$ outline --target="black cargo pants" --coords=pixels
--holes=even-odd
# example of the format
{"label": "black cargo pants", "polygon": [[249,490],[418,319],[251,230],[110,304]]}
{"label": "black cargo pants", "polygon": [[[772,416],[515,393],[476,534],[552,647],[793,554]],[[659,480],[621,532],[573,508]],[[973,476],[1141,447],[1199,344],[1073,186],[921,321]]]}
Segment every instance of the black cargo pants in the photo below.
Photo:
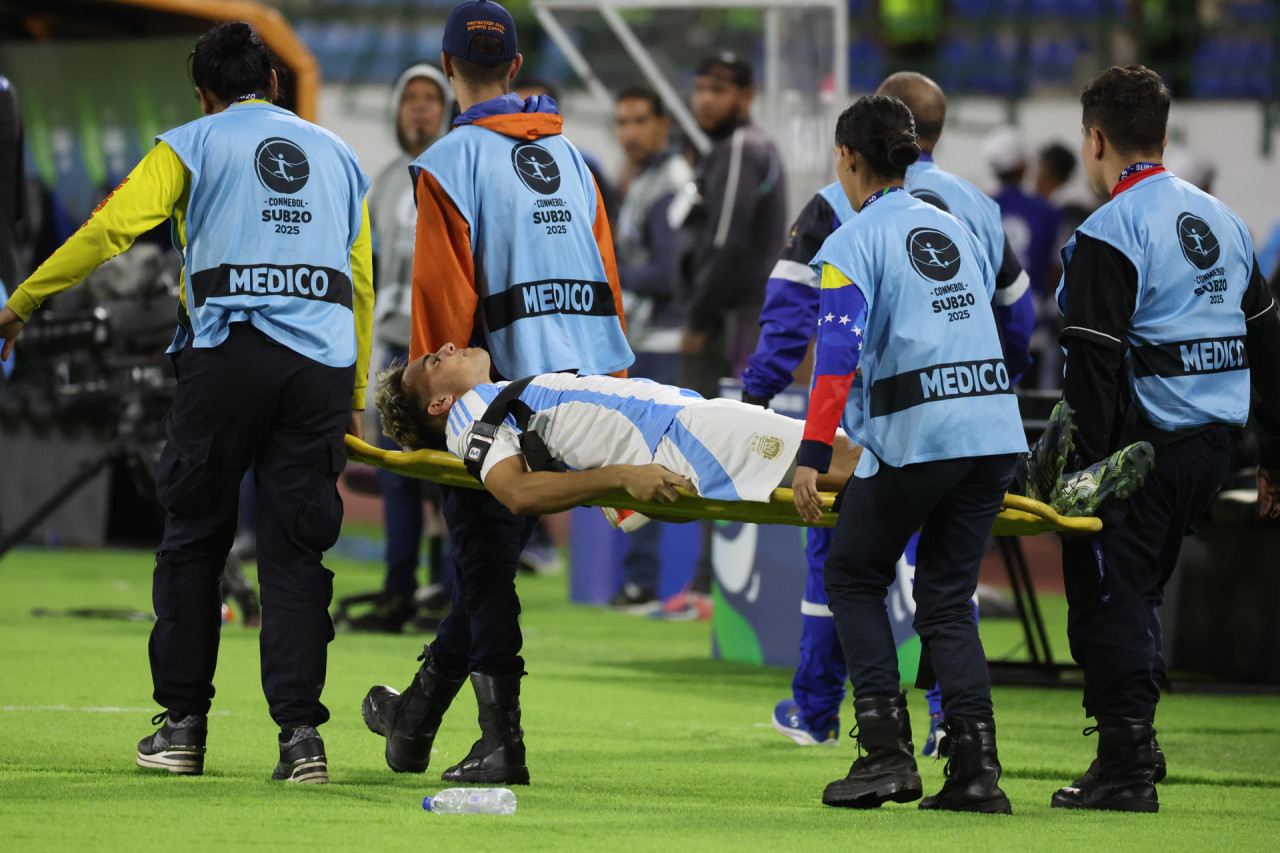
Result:
{"label": "black cargo pants", "polygon": [[258,575],[263,613],[260,639],[263,686],[273,720],[284,729],[323,723],[330,717],[320,698],[326,675],[327,645],[334,633],[328,610],[332,597],[332,574],[321,563],[322,554],[336,542],[342,519],[342,503],[335,486],[346,461],[343,439],[350,415],[354,368],[327,367],[273,341],[246,322],[232,324],[228,339],[216,348],[186,348],[172,357],[178,384],[166,424],[167,440],[156,471],[157,494],[166,511],[163,540],[157,551],[153,583],[153,604],[157,619],[148,644],[156,702],[171,711],[206,714],[210,709],[221,625],[221,576],[236,529],[239,484],[250,463],[254,463],[258,497]]}

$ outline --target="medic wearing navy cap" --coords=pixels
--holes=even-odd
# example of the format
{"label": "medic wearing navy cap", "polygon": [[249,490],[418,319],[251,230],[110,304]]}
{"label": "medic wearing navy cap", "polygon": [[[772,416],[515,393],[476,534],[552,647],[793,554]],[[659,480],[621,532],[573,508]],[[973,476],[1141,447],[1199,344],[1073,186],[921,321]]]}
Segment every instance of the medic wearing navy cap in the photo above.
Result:
{"label": "medic wearing navy cap", "polygon": [[[462,110],[449,133],[410,165],[418,208],[412,290],[411,360],[431,358],[445,346],[481,345],[491,354],[494,379],[514,380],[539,373],[620,374],[633,362],[622,321],[621,297],[609,225],[598,189],[578,150],[561,135],[562,120],[555,100],[542,95],[523,100],[508,91],[522,64],[514,20],[500,4],[470,0],[455,7],[446,23],[441,64]],[[457,578],[453,603],[410,686],[402,694],[384,685],[371,688],[361,710],[371,730],[386,737],[386,762],[396,772],[425,772],[442,716],[469,675],[476,694],[482,736],[463,760],[443,773],[445,781],[528,784],[519,695],[524,666],[515,579],[518,558],[537,519],[515,516],[487,492],[442,486],[443,510],[453,544]]]}

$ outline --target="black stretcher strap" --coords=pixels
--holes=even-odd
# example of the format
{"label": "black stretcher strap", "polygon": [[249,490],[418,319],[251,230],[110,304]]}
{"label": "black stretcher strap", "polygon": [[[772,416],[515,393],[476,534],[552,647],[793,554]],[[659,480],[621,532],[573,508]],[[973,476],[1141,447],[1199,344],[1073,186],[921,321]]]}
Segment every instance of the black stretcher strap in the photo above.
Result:
{"label": "black stretcher strap", "polygon": [[518,397],[534,378],[530,376],[510,383],[504,388],[487,408],[483,416],[474,424],[463,461],[468,473],[480,482],[484,460],[495,439],[498,430],[509,414],[514,416],[519,434],[519,443],[527,465],[531,471],[566,471],[566,466],[552,456],[541,437],[530,426],[534,411]]}

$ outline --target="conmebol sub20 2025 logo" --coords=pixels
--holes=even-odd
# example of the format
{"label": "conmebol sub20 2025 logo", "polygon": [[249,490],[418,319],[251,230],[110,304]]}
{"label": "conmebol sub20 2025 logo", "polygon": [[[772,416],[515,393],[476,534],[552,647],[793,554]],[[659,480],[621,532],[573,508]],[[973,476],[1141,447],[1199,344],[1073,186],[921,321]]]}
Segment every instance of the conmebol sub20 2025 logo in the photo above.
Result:
{"label": "conmebol sub20 2025 logo", "polygon": [[260,143],[255,153],[255,163],[257,175],[264,187],[273,192],[288,194],[293,194],[301,190],[306,184],[309,178],[309,162],[303,150],[292,141],[282,138],[269,138]]}

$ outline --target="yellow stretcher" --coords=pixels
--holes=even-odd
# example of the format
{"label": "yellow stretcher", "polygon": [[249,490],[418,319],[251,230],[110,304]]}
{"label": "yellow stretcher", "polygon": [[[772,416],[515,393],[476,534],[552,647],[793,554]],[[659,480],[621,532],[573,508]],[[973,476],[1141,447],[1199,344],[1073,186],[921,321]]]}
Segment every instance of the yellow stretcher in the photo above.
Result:
{"label": "yellow stretcher", "polygon": [[[661,505],[657,514],[694,519],[715,519],[753,523],[806,526],[794,506],[791,489],[775,489],[770,502],[710,500],[681,490],[680,497],[675,503]],[[447,452],[431,450],[404,452],[388,451],[375,447],[348,435],[346,439],[349,458],[403,475],[429,480],[446,485],[477,489],[484,487],[467,473],[461,461]],[[1004,497],[1003,509],[994,522],[992,533],[999,536],[1032,535],[1048,532],[1083,535],[1102,529],[1102,520],[1092,517],[1063,517],[1046,504],[1028,498],[1009,494]],[[643,512],[654,512],[656,505],[635,499],[623,490],[601,496],[589,503]],[[816,526],[835,527],[836,515],[828,511],[836,496],[823,494],[824,507],[829,509]]]}

